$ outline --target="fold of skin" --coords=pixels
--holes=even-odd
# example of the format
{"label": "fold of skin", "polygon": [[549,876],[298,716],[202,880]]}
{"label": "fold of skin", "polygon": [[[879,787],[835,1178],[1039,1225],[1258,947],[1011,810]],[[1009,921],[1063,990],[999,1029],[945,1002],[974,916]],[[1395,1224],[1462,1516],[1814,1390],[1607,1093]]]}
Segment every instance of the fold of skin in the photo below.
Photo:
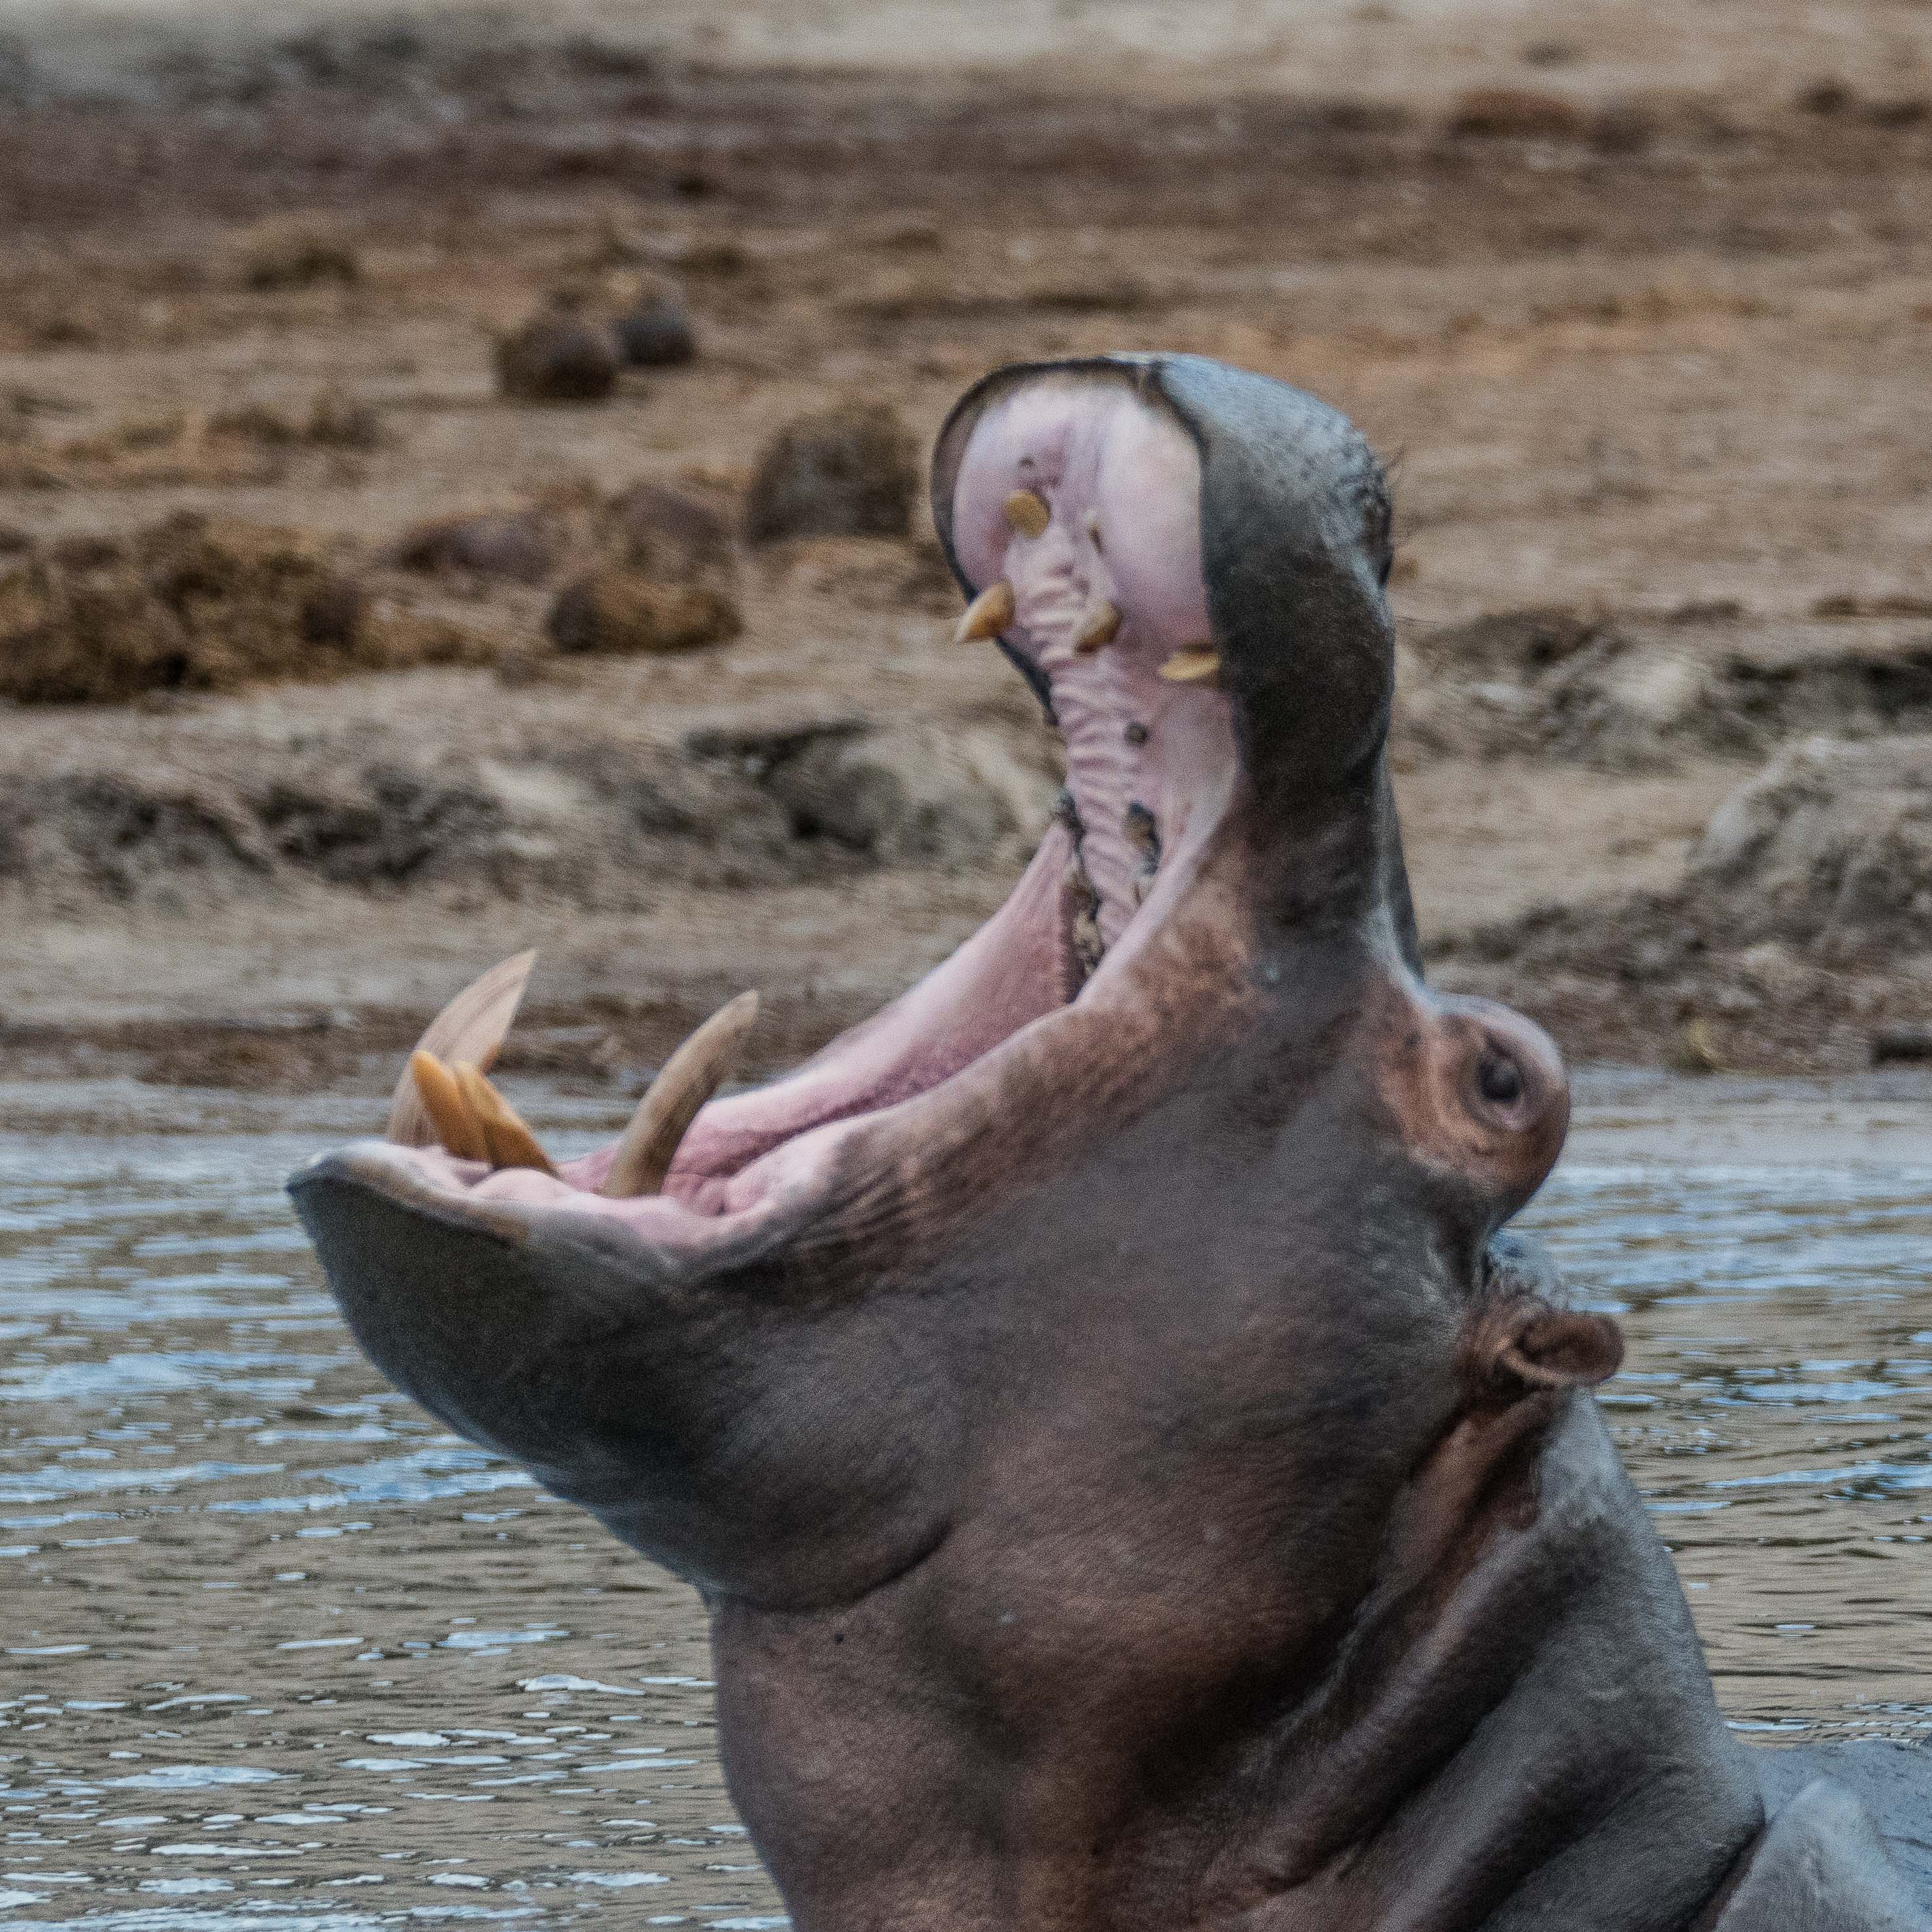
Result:
{"label": "fold of skin", "polygon": [[[1014,613],[1000,640],[1067,738],[1070,808],[1006,909],[919,989],[790,1078],[700,1112],[659,1196],[615,1203],[595,1195],[608,1151],[545,1177],[365,1144],[298,1174],[296,1199],[357,1336],[398,1386],[700,1588],[711,1611],[730,1788],[802,1932],[1168,1932],[1168,1928],[1658,1928],[1922,1924],[1874,1838],[1819,1829],[1832,1803],[1796,1800],[1767,1836],[1760,1778],[1718,1714],[1680,1589],[1587,1394],[1620,1358],[1613,1325],[1565,1307],[1546,1269],[1502,1230],[1557,1157],[1568,1106],[1555,1049],[1525,1020],[1423,985],[1384,754],[1392,673],[1387,490],[1366,445],[1334,411],[1285,386],[1191,358],[1141,357],[1003,370],[968,393],[940,435],[934,464],[935,519],[969,597],[1004,578]],[[1830,1917],[1859,1886],[1896,1918]],[[1217,677],[1162,673],[1215,652]],[[1120,620],[1095,650],[1094,611]]]}

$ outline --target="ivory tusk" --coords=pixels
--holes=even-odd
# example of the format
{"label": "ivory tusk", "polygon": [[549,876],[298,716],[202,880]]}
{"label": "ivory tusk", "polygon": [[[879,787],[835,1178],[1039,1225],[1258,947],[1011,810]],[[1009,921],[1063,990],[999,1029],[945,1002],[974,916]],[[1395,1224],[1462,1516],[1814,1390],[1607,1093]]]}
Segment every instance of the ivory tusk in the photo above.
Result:
{"label": "ivory tusk", "polygon": [[488,1158],[487,1146],[454,1076],[434,1054],[418,1048],[411,1054],[407,1070],[435,1138],[446,1150],[460,1158],[479,1160]]}
{"label": "ivory tusk", "polygon": [[1023,488],[1011,494],[1004,500],[1003,512],[1009,526],[1017,533],[1033,539],[1044,535],[1051,521],[1051,509],[1043,498],[1036,491]]}
{"label": "ivory tusk", "polygon": [[554,1176],[556,1172],[530,1130],[505,1098],[472,1063],[459,1060],[448,1070],[484,1143],[484,1155],[493,1168],[526,1168]]}
{"label": "ivory tusk", "polygon": [[624,1130],[601,1192],[607,1198],[626,1198],[660,1192],[682,1141],[699,1111],[729,1076],[758,1013],[758,994],[750,990],[729,1002],[690,1036],[659,1071]]}
{"label": "ivory tusk", "polygon": [[1181,683],[1206,682],[1216,678],[1220,668],[1220,652],[1210,644],[1190,646],[1174,652],[1159,668],[1158,676],[1165,681]]}
{"label": "ivory tusk", "polygon": [[[450,1001],[422,1035],[417,1048],[445,1064],[463,1059],[485,1070],[493,1064],[524,992],[537,954],[530,950],[506,960],[488,971]],[[393,1095],[386,1138],[404,1146],[433,1146],[439,1138],[410,1066],[406,1066]]]}
{"label": "ivory tusk", "polygon": [[961,616],[952,640],[957,644],[998,638],[1013,622],[1017,602],[1011,584],[1002,578],[980,592]]}

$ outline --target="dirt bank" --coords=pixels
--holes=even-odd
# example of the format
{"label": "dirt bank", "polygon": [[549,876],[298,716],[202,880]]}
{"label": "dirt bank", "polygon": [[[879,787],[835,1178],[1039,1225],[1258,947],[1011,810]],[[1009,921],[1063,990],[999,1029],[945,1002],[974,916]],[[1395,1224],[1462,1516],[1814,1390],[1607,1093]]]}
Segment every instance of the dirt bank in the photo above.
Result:
{"label": "dirt bank", "polygon": [[[934,52],[916,73],[780,70],[701,52],[680,14],[658,47],[554,32],[355,26],[122,46],[112,90],[76,92],[68,40],[27,38],[0,124],[0,578],[43,572],[22,635],[110,588],[153,635],[152,532],[182,525],[281,532],[292,563],[249,608],[290,662],[152,677],[127,704],[0,708],[0,1064],[49,1069],[92,1054],[151,1077],[287,1081],[392,1046],[474,967],[527,942],[547,947],[532,1050],[624,1080],[690,1015],[752,980],[772,996],[771,1064],[884,998],[991,910],[1053,794],[1053,763],[1023,691],[993,655],[945,647],[950,593],[924,534],[751,544],[744,510],[762,458],[787,424],[844,403],[886,404],[921,448],[958,388],[998,360],[1154,343],[1216,355],[1302,382],[1354,413],[1394,463],[1402,687],[1394,746],[1424,922],[1448,976],[1519,998],[1580,1053],[1737,1066],[1848,1066],[1925,1018],[1918,928],[1750,929],[1765,879],[1711,861],[1713,814],[1758,771],[1817,733],[1874,748],[1932,727],[1932,589],[1924,577],[1932,409],[1924,386],[1932,88],[1904,13],[1885,62],[1808,20],[1786,39],[1626,5],[1578,14],[1563,48],[1510,10],[1315,15],[1275,63],[1137,68],[1124,9],[1106,59],[979,73]],[[691,360],[620,370],[590,403],[500,394],[496,345],[538,313],[610,317],[668,301],[689,325]],[[604,654],[659,608],[598,578],[640,566],[610,520],[639,485],[694,505],[725,536],[699,575],[736,621],[684,630],[677,656]],[[1876,784],[1850,754],[1808,781],[1862,800]],[[1386,58],[1330,56],[1366,35]]]}

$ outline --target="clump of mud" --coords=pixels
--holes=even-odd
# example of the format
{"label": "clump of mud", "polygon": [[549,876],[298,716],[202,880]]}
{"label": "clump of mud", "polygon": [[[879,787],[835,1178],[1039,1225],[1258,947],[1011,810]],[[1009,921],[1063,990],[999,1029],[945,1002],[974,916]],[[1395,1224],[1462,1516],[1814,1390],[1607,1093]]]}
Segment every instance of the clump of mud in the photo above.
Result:
{"label": "clump of mud", "polygon": [[912,504],[919,481],[916,446],[910,430],[888,405],[851,404],[798,418],[782,429],[768,446],[757,467],[743,508],[745,535],[754,544],[810,536],[906,538],[910,528]]}
{"label": "clump of mud", "polygon": [[206,426],[210,436],[246,438],[270,448],[306,447],[367,452],[386,447],[392,439],[380,412],[373,404],[335,388],[318,392],[305,413],[296,416],[264,404],[247,405],[212,416]]}
{"label": "clump of mud", "polygon": [[704,584],[664,583],[634,570],[608,566],[593,570],[566,587],[554,601],[546,620],[546,632],[559,651],[568,654],[674,653],[726,642],[741,632],[743,622],[737,606],[729,597]]}
{"label": "clump of mud", "polygon": [[616,388],[621,364],[618,348],[609,329],[569,308],[557,306],[545,310],[498,340],[494,353],[499,390],[507,398],[524,401],[589,403],[607,400]]}
{"label": "clump of mud", "polygon": [[0,579],[0,697],[30,704],[122,702],[154,691],[220,692],[267,680],[331,678],[360,670],[476,658],[478,647],[453,626],[401,620],[372,610],[361,587],[306,533],[182,513],[123,538],[74,538],[33,551]]}
{"label": "clump of mud", "polygon": [[675,653],[726,642],[740,634],[744,626],[736,592],[737,562],[729,528],[722,518],[703,505],[658,486],[640,482],[596,507],[584,544],[593,561],[560,591],[546,617],[546,633],[558,650],[566,654]]}
{"label": "clump of mud", "polygon": [[734,568],[733,533],[727,520],[701,502],[656,485],[641,482],[617,494],[603,507],[597,534],[600,543],[626,567],[671,583],[706,583],[728,589]]}
{"label": "clump of mud", "polygon": [[292,412],[265,404],[247,404],[211,413],[179,410],[134,414],[74,437],[51,439],[18,409],[0,418],[0,487],[50,491],[79,488],[276,484],[286,479],[290,458],[304,451],[326,452],[338,463],[389,446],[395,439],[377,408],[366,401],[331,388],[316,394],[305,410]]}
{"label": "clump of mud", "polygon": [[454,514],[430,520],[412,527],[394,547],[390,560],[400,568],[429,575],[454,575],[527,584],[541,584],[555,570],[562,554],[562,535],[538,509],[526,508]]}
{"label": "clump of mud", "polygon": [[1456,98],[1446,116],[1447,130],[1453,136],[1465,139],[1571,140],[1582,135],[1588,124],[1586,116],[1575,102],[1562,95],[1541,90],[1504,86],[1489,86],[1468,90]]}

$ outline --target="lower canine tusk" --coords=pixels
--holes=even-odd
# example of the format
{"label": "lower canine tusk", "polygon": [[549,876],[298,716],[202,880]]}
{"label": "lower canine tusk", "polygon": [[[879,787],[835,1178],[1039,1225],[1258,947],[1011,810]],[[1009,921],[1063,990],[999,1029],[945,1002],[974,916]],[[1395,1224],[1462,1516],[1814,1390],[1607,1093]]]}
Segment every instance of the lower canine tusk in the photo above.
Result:
{"label": "lower canine tusk", "polygon": [[471,1119],[482,1138],[484,1157],[494,1169],[526,1167],[554,1177],[556,1172],[530,1128],[473,1064],[460,1061],[448,1070]]}
{"label": "lower canine tusk", "polygon": [[728,1077],[758,1015],[759,1000],[756,992],[746,992],[730,1001],[695,1031],[671,1057],[650,1086],[621,1137],[601,1192],[607,1198],[626,1198],[661,1192],[682,1140],[700,1110]]}
{"label": "lower canine tusk", "polygon": [[1206,682],[1217,677],[1221,662],[1219,652],[1210,644],[1190,646],[1175,652],[1159,668],[1158,676],[1165,681],[1180,683]]}
{"label": "lower canine tusk", "polygon": [[[518,954],[492,968],[452,999],[422,1035],[417,1049],[444,1063],[466,1060],[486,1070],[493,1064],[524,994],[537,954],[532,951]],[[404,1146],[429,1146],[441,1139],[452,1153],[458,1150],[439,1131],[426,1107],[412,1064],[404,1071],[394,1094],[386,1132],[388,1140]]]}
{"label": "lower canine tusk", "polygon": [[1016,596],[1010,583],[1002,578],[980,592],[962,614],[956,628],[952,640],[957,644],[998,638],[1012,623],[1016,611]]}

